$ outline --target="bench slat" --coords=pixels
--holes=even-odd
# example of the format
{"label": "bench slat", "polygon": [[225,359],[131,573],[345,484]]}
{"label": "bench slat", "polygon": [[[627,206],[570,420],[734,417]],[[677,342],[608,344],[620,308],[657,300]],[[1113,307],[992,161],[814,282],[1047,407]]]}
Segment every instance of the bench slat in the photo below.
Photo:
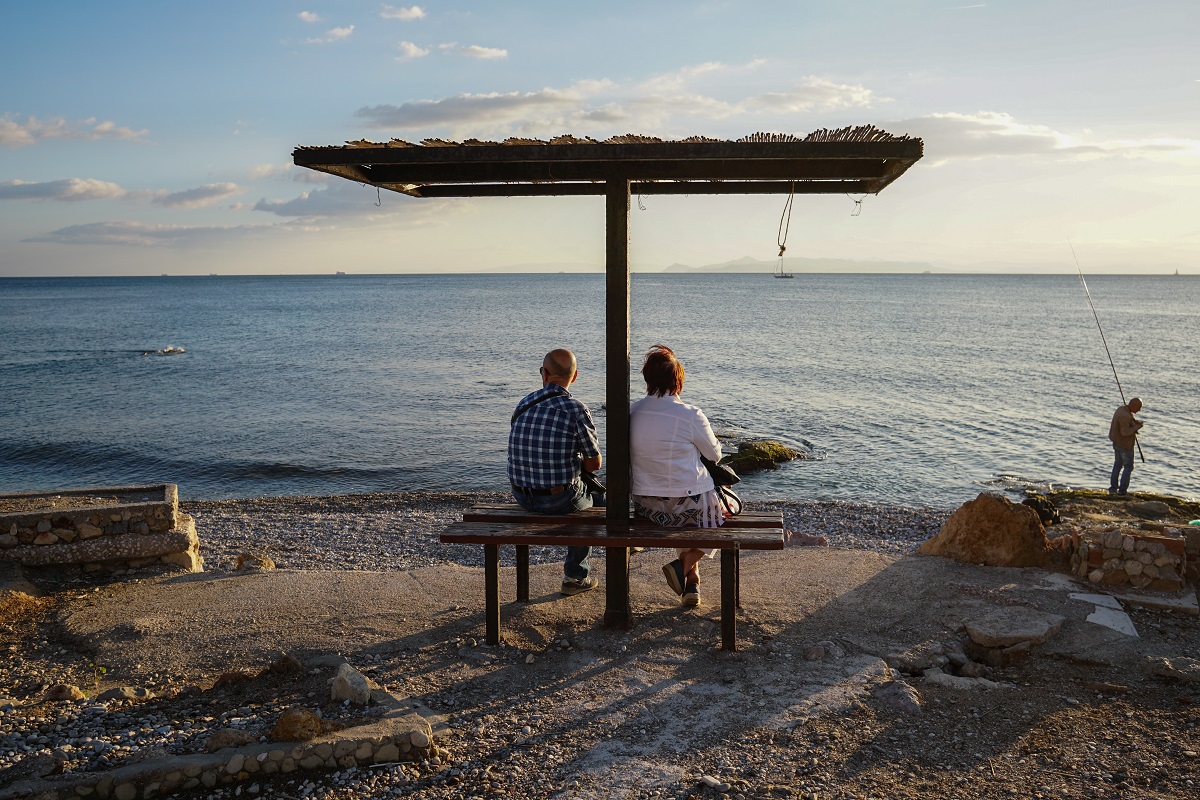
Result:
{"label": "bench slat", "polygon": [[649,526],[633,526],[611,529],[602,522],[580,522],[577,517],[567,524],[548,524],[540,519],[537,523],[467,521],[452,523],[441,534],[441,541],[448,543],[539,545],[557,546],[638,547],[674,547],[711,549],[784,550],[784,532],[782,527],[766,528],[694,528],[672,529]]}
{"label": "bench slat", "polygon": [[[570,514],[548,515],[528,511],[515,504],[478,504],[463,514],[463,522],[506,522],[544,524],[550,525],[573,524],[583,521],[588,523],[599,522],[604,519],[606,511],[604,507],[594,507]],[[744,513],[726,519],[722,528],[783,528],[782,513]],[[650,521],[643,518],[636,518],[630,522],[634,527],[657,527]]]}

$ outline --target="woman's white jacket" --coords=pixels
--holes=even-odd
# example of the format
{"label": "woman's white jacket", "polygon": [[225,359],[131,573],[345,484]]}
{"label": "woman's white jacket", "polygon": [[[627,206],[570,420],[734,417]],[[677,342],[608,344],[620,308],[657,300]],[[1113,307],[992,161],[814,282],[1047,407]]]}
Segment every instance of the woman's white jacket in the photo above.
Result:
{"label": "woman's white jacket", "polygon": [[714,488],[714,483],[699,458],[700,454],[714,461],[720,460],[722,451],[706,417],[697,407],[682,402],[678,395],[657,396],[648,395],[632,404],[630,422],[631,494],[647,496],[678,497],[701,494]]}

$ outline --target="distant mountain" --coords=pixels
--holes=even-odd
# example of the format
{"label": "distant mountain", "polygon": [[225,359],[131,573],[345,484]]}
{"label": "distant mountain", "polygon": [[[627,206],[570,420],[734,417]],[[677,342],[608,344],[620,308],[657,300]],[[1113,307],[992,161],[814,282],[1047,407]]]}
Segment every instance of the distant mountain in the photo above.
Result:
{"label": "distant mountain", "polygon": [[[883,261],[868,261],[847,259],[785,257],[783,261],[783,271],[797,273],[917,273],[932,272],[943,273],[951,271],[937,267],[929,262]],[[778,260],[764,260],[745,257],[735,260],[700,266],[673,264],[663,270],[664,272],[685,273],[771,273],[777,268]]]}

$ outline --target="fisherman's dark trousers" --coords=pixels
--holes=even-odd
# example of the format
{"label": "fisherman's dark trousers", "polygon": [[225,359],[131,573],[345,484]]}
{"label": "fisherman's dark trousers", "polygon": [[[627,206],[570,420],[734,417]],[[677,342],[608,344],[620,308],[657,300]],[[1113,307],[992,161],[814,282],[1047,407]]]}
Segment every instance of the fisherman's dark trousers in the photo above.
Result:
{"label": "fisherman's dark trousers", "polygon": [[1126,494],[1129,484],[1134,465],[1134,450],[1122,448],[1114,441],[1113,446],[1115,455],[1113,468],[1111,472],[1109,494]]}

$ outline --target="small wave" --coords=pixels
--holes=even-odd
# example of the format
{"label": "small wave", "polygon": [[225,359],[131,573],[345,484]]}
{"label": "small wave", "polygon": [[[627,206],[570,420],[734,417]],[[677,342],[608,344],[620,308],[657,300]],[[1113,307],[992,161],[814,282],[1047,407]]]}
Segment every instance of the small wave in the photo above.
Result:
{"label": "small wave", "polygon": [[254,480],[268,479],[319,478],[362,480],[374,480],[397,476],[406,472],[405,468],[393,467],[371,468],[335,466],[319,466],[273,462],[261,462],[259,463],[227,463],[214,465],[214,477]]}
{"label": "small wave", "polygon": [[1007,474],[997,474],[990,479],[979,481],[979,485],[996,489],[1010,494],[1019,495],[1023,497],[1033,494],[1046,494],[1051,492],[1068,490],[1079,488],[1065,483],[1045,479],[1033,478]]}
{"label": "small wave", "polygon": [[182,347],[177,347],[173,345],[168,345],[164,348],[150,351],[141,351],[142,356],[159,355],[163,356],[168,355],[173,355],[186,353],[186,350]]}

